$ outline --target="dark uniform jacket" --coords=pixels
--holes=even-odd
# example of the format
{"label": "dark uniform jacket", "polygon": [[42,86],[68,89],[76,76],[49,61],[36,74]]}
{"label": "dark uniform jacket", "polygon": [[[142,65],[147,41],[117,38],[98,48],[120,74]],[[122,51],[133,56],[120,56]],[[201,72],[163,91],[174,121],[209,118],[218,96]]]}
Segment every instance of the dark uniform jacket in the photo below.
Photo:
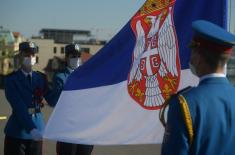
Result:
{"label": "dark uniform jacket", "polygon": [[39,131],[43,131],[44,127],[44,123],[43,116],[40,109],[41,107],[41,101],[42,97],[46,95],[47,87],[47,82],[44,76],[40,73],[33,71],[31,80],[30,82],[21,70],[19,70],[7,76],[5,80],[5,94],[8,101],[12,109],[12,113],[6,125],[5,130],[5,134],[12,137],[16,138],[25,139],[32,139],[31,135],[28,133],[34,128],[38,129]]}
{"label": "dark uniform jacket", "polygon": [[62,71],[57,73],[53,76],[52,87],[49,92],[47,96],[46,95],[47,102],[48,100],[49,105],[54,107],[56,104],[58,100],[63,89],[65,83],[68,77],[71,73],[73,71],[71,71],[67,68]]}

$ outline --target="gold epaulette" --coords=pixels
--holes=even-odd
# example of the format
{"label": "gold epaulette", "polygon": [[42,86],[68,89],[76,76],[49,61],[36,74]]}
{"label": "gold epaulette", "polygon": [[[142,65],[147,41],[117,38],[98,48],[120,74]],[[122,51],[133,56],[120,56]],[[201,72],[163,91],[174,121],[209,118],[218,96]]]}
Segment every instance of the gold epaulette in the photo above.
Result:
{"label": "gold epaulette", "polygon": [[190,146],[191,145],[193,141],[194,133],[193,128],[193,124],[190,112],[187,101],[186,100],[182,95],[179,95],[178,97],[180,104],[181,109],[183,116],[184,121],[187,129],[189,141]]}
{"label": "gold epaulette", "polygon": [[169,104],[169,102],[171,98],[170,96],[169,100],[168,98],[163,105],[164,106],[160,109],[159,114],[159,119],[163,126],[164,127],[166,127],[166,123],[165,114],[167,108]]}
{"label": "gold epaulette", "polygon": [[171,95],[171,97],[164,102],[166,103],[164,103],[162,108],[160,109],[159,114],[159,119],[163,126],[166,127],[166,123],[165,114],[167,108],[169,104],[169,102],[173,96],[178,96],[179,94],[184,92],[190,89],[192,87],[189,87],[191,86],[187,87],[181,90],[175,94]]}

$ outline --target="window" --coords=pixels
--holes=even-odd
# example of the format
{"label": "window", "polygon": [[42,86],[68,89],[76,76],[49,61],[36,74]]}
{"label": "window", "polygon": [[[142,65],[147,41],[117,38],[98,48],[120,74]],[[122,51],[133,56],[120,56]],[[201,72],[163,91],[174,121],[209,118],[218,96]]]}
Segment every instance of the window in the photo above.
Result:
{"label": "window", "polygon": [[55,46],[53,50],[54,54],[58,53],[57,52],[57,48]]}
{"label": "window", "polygon": [[39,58],[40,57],[36,56],[36,61],[37,65],[39,62]]}
{"label": "window", "polygon": [[64,54],[64,47],[61,47],[61,54]]}

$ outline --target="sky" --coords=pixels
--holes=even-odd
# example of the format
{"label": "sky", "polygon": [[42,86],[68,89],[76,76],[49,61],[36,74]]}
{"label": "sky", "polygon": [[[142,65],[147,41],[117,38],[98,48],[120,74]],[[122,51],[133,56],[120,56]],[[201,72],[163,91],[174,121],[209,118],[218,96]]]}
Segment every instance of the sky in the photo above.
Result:
{"label": "sky", "polygon": [[[43,28],[72,29],[75,30],[89,30],[99,39],[111,39],[128,21],[134,14],[142,5],[146,0],[0,0],[0,25],[12,31],[16,31],[20,32],[27,38],[39,35],[39,31]],[[233,8],[233,12],[230,12],[231,15],[235,14],[235,0],[229,0],[232,4]],[[229,26],[235,33],[235,21],[232,16],[232,25]]]}
{"label": "sky", "polygon": [[76,30],[91,30],[92,33],[97,36],[98,39],[109,39],[119,31],[142,5],[145,0],[0,0],[0,25],[12,31],[16,31],[21,32],[24,36],[28,38],[33,35],[35,36],[39,35],[39,31],[43,28],[71,29]]}

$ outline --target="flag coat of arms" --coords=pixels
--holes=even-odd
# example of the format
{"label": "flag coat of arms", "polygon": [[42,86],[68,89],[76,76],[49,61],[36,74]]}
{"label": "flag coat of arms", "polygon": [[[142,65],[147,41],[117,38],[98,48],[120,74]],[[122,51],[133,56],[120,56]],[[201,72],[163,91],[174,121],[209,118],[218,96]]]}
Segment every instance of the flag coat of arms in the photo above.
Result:
{"label": "flag coat of arms", "polygon": [[44,137],[48,139],[79,144],[94,144],[103,145],[126,144],[140,144],[161,143],[164,130],[158,118],[159,111],[170,96],[179,90],[187,86],[196,84],[197,80],[190,72],[188,62],[189,62],[190,52],[187,46],[191,38],[191,21],[198,19],[202,19],[209,20],[226,28],[226,14],[227,2],[224,0],[219,0],[215,1],[211,0],[203,1],[205,0],[147,0],[144,4],[131,19],[110,42],[105,45],[100,51],[87,62],[72,73],[67,80],[58,102],[49,120],[45,130]]}

